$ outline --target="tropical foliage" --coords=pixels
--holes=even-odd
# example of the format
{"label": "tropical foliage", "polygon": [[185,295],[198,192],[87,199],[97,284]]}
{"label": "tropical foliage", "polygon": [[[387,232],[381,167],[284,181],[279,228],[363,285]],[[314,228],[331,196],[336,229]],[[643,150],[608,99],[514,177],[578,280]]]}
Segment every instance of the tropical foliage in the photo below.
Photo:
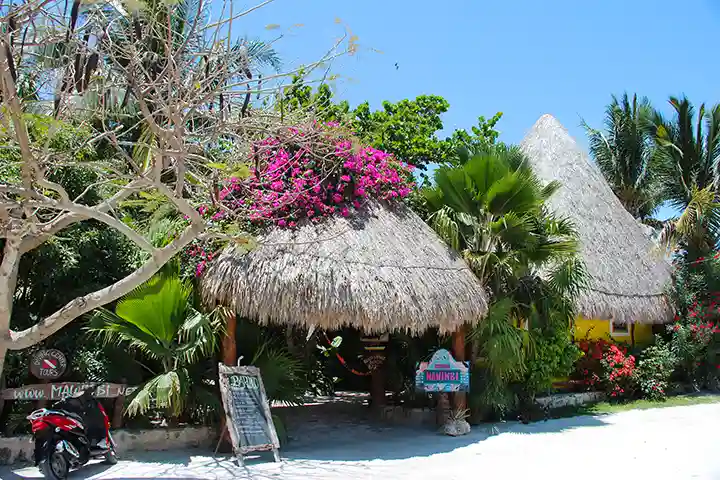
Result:
{"label": "tropical foliage", "polygon": [[671,97],[669,102],[674,112],[674,117],[669,120],[656,113],[655,120],[658,151],[660,158],[658,173],[661,182],[664,199],[671,205],[684,211],[677,220],[667,223],[661,240],[668,246],[674,246],[687,254],[688,260],[692,261],[716,249],[720,237],[720,219],[717,200],[719,181],[717,166],[720,159],[720,104],[706,110],[704,103],[696,112],[690,101],[684,97],[680,99]]}
{"label": "tropical foliage", "polygon": [[[577,255],[578,241],[573,224],[551,212],[547,203],[560,185],[540,183],[519,148],[498,143],[500,113],[443,137],[443,117],[451,105],[436,94],[383,102],[379,109],[336,100],[326,78],[316,89],[307,84],[304,70],[277,91],[277,104],[258,116],[253,106],[269,104],[273,95],[263,95],[262,75],[280,71],[280,55],[267,43],[234,36],[225,49],[208,34],[209,4],[193,0],[169,3],[152,0],[139,2],[71,2],[64,14],[68,35],[54,35],[38,22],[26,29],[51,40],[24,45],[18,31],[11,32],[10,55],[0,54],[4,71],[12,67],[19,107],[8,114],[14,126],[0,129],[0,179],[20,186],[24,156],[13,136],[26,130],[31,152],[42,152],[43,186],[35,191],[55,203],[65,191],[78,208],[99,206],[121,187],[118,179],[157,177],[155,187],[129,194],[109,210],[119,230],[95,220],[78,223],[21,256],[8,328],[26,330],[76,298],[119,281],[152,257],[131,241],[158,251],[172,245],[198,214],[206,235],[178,248],[183,252],[147,281],[109,307],[97,309],[87,327],[95,341],[86,339],[76,323],[27,351],[10,353],[3,381],[14,387],[24,382],[28,354],[41,347],[60,347],[75,360],[71,380],[121,381],[142,385],[128,405],[130,416],[161,410],[169,419],[199,421],[217,418],[216,351],[223,328],[220,313],[203,311],[194,295],[193,283],[229,239],[242,243],[263,228],[294,228],[302,221],[321,222],[330,215],[352,216],[365,199],[403,199],[429,223],[447,244],[458,251],[489,290],[491,303],[487,318],[469,333],[473,372],[471,406],[482,414],[497,415],[530,408],[538,394],[550,391],[554,380],[575,370],[587,388],[600,389],[617,399],[639,394],[659,400],[682,383],[697,388],[717,388],[720,361],[717,250],[720,239],[719,190],[720,106],[695,108],[687,98],[671,98],[672,118],[659,114],[645,97],[613,95],[601,131],[586,125],[592,157],[627,211],[647,223],[665,201],[683,213],[664,225],[661,242],[675,253],[676,274],[671,293],[678,316],[669,331],[637,357],[623,347],[602,341],[575,344],[571,341],[576,299],[585,286],[587,273]],[[260,367],[270,400],[299,405],[308,393],[331,393],[337,381],[363,388],[366,377],[337,366],[338,346],[317,348],[317,335],[282,327],[263,327],[240,318],[235,334],[242,362]],[[445,342],[430,331],[422,339],[398,334],[391,337],[387,369],[400,401],[422,401],[409,394],[416,362]],[[344,332],[343,350],[361,351],[359,332]],[[424,172],[438,165],[431,182]],[[4,105],[14,98],[3,89]]]}
{"label": "tropical foliage", "polygon": [[90,332],[98,336],[103,343],[121,346],[137,354],[136,360],[144,361],[144,367],[155,375],[136,392],[127,407],[128,415],[144,414],[152,408],[167,410],[171,417],[179,416],[189,400],[194,397],[213,398],[206,384],[192,377],[192,368],[203,359],[212,355],[217,346],[217,333],[221,325],[213,315],[201,313],[193,307],[192,287],[175,273],[157,275],[120,300],[113,311],[102,308],[96,311],[90,325]]}
{"label": "tropical foliage", "polygon": [[441,117],[451,106],[443,97],[435,95],[422,95],[412,99],[404,99],[394,103],[388,101],[382,102],[382,109],[372,110],[369,103],[365,101],[352,110],[346,101],[334,102],[332,89],[325,83],[320,84],[315,92],[300,76],[296,76],[289,87],[285,89],[281,106],[285,114],[296,112],[309,113],[321,122],[339,122],[347,126],[359,139],[375,148],[386,152],[405,162],[418,168],[420,177],[426,178],[424,173],[431,164],[448,164],[457,161],[456,151],[460,146],[471,149],[488,148],[496,142],[500,132],[495,128],[503,113],[498,113],[489,119],[479,116],[477,125],[468,130],[457,129],[447,138],[441,138],[438,133],[444,128]]}
{"label": "tropical foliage", "polygon": [[574,258],[577,245],[574,228],[566,219],[559,218],[545,207],[545,202],[557,189],[560,184],[554,183],[542,186],[524,160],[524,156],[517,147],[498,146],[471,154],[466,150],[460,152],[458,162],[462,166],[439,168],[435,175],[435,186],[425,190],[425,196],[432,212],[430,224],[448,244],[460,252],[477,275],[494,292],[511,291],[516,285],[512,284],[515,280],[537,272],[539,267]]}
{"label": "tropical foliage", "polygon": [[475,407],[484,406],[500,414],[519,404],[531,404],[536,394],[549,388],[552,377],[568,374],[578,354],[570,342],[570,326],[574,317],[573,300],[584,284],[586,273],[577,256],[577,238],[572,224],[550,212],[544,203],[558,189],[558,184],[541,185],[518,147],[497,146],[475,152],[460,149],[456,163],[460,166],[440,168],[435,175],[435,186],[424,191],[431,213],[428,221],[446,242],[461,253],[480,280],[490,288],[492,303],[488,315],[470,335],[477,353],[483,360],[474,364],[481,387]]}

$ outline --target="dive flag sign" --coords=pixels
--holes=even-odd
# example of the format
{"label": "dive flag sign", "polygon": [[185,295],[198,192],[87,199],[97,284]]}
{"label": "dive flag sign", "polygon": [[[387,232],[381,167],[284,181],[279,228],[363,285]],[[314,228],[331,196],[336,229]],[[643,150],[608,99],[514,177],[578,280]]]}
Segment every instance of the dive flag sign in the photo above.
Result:
{"label": "dive flag sign", "polygon": [[64,374],[67,367],[67,363],[66,358],[63,353],[58,350],[52,349],[47,350],[41,350],[35,353],[31,359],[30,370],[33,376],[42,380],[54,380],[59,378]]}

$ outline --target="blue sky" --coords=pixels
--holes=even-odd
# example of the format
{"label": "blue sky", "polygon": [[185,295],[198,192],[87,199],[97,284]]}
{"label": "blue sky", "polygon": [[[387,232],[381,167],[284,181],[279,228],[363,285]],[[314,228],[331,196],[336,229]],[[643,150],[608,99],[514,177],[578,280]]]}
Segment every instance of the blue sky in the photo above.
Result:
{"label": "blue sky", "polygon": [[[553,113],[583,146],[588,145],[580,123],[582,117],[594,126],[601,126],[603,110],[612,93],[635,92],[649,97],[656,106],[667,112],[667,96],[686,94],[695,104],[720,102],[720,64],[715,58],[720,19],[720,0],[607,0],[583,1],[573,0],[455,1],[363,0],[276,0],[237,23],[250,37],[269,39],[283,33],[284,37],[275,44],[287,68],[318,60],[347,27],[358,37],[359,53],[333,62],[331,72],[340,76],[335,83],[336,95],[354,105],[368,100],[375,109],[384,100],[395,101],[423,94],[438,94],[450,101],[450,111],[443,117],[446,132],[474,125],[479,115],[489,117],[499,110],[505,114],[499,125],[503,142],[517,143],[542,113]],[[664,209],[659,216],[665,217],[672,213]],[[267,31],[271,23],[281,27]]]}

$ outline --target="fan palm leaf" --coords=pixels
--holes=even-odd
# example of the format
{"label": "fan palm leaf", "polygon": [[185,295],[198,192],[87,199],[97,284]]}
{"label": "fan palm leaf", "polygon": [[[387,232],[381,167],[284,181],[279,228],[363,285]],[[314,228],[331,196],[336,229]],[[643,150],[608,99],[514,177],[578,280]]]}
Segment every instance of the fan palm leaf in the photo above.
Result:
{"label": "fan palm leaf", "polygon": [[219,316],[202,314],[192,307],[192,290],[189,284],[179,278],[177,269],[167,268],[117,302],[114,312],[104,309],[98,309],[91,319],[89,331],[104,341],[119,345],[125,345],[131,350],[136,351],[146,358],[160,363],[164,371],[144,384],[132,398],[127,410],[130,415],[145,412],[153,406],[167,410],[172,416],[177,416],[184,407],[186,399],[193,388],[188,368],[213,354],[216,348],[219,328]]}

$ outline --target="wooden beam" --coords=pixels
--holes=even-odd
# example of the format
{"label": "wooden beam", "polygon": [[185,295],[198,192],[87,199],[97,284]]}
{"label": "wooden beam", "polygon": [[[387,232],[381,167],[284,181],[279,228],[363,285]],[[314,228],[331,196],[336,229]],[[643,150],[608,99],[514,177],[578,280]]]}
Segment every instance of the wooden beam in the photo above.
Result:
{"label": "wooden beam", "polygon": [[233,367],[237,365],[237,345],[236,341],[237,319],[235,313],[228,316],[225,327],[225,334],[223,337],[221,347],[222,360],[223,364]]}
{"label": "wooden beam", "polygon": [[371,394],[372,408],[375,409],[383,407],[386,403],[385,388],[385,380],[384,363],[379,365],[372,371],[371,378]]}
{"label": "wooden beam", "polygon": [[[221,355],[222,363],[233,368],[237,366],[237,344],[236,340],[237,322],[236,314],[234,312],[226,318],[225,332],[221,344]],[[222,449],[223,452],[232,451],[232,447],[229,442],[230,436],[227,426],[227,412],[222,404],[223,412],[221,416],[220,433],[220,438],[218,442],[218,449]]]}
{"label": "wooden beam", "polygon": [[[453,355],[458,362],[465,361],[466,357],[465,352],[466,348],[465,339],[466,338],[465,331],[465,327],[461,326],[452,336],[452,343]],[[467,402],[466,393],[462,392],[455,392],[453,398],[453,409],[463,411],[467,408]]]}

